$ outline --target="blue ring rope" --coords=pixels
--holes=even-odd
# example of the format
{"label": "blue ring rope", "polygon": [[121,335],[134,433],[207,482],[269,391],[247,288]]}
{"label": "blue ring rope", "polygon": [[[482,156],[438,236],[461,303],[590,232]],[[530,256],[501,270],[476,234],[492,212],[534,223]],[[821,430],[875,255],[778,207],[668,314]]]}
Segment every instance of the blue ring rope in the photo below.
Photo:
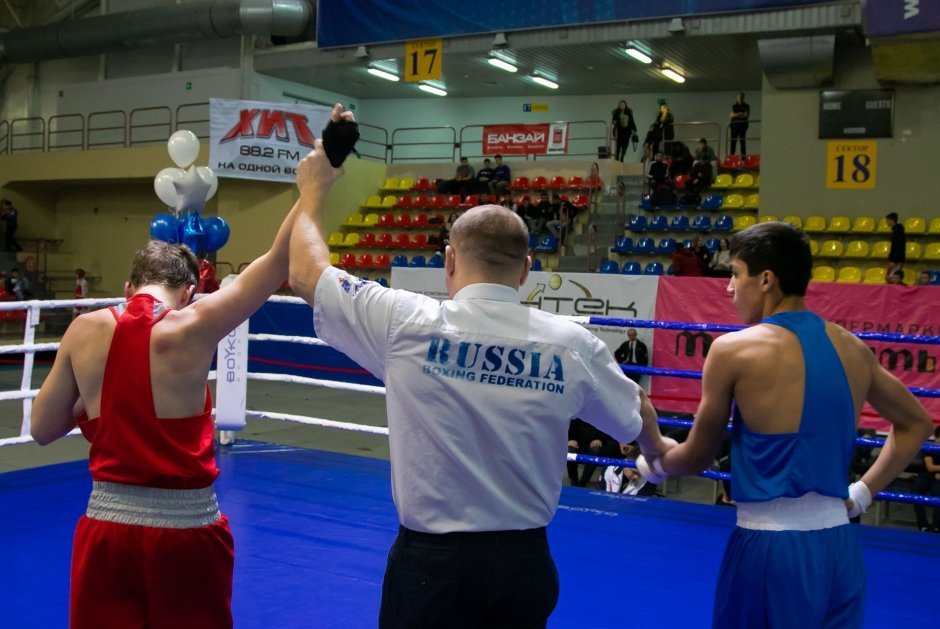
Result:
{"label": "blue ring rope", "polygon": [[[905,493],[881,491],[872,498],[878,500],[911,504],[917,504],[936,508],[940,508],[940,497]],[[582,454],[575,454],[575,460],[579,463],[583,463],[607,466],[612,465],[616,467],[625,467],[636,469],[636,461],[593,456]],[[696,476],[719,481],[727,480],[734,482],[731,474],[714,470],[705,470]]]}

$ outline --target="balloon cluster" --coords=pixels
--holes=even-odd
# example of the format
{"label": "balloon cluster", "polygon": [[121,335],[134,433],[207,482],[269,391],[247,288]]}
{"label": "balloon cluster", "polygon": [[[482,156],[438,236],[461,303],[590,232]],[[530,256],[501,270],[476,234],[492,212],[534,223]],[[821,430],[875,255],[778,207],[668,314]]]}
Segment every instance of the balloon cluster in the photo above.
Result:
{"label": "balloon cluster", "polygon": [[178,168],[164,168],[154,178],[154,190],[161,201],[174,210],[174,214],[166,213],[156,214],[150,224],[150,237],[172,244],[185,243],[199,258],[216,251],[225,245],[231,231],[226,221],[218,216],[203,219],[200,214],[207,200],[215,194],[218,186],[217,177],[209,167],[197,167],[192,165],[198,156],[200,148],[199,140],[190,130],[180,130],[171,135],[167,144],[169,155]]}

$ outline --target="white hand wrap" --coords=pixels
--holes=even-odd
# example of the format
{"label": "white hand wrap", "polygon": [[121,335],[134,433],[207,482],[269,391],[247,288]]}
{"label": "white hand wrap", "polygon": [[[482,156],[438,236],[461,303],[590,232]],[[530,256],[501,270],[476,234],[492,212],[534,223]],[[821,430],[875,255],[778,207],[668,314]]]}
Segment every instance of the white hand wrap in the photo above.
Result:
{"label": "white hand wrap", "polygon": [[848,518],[854,518],[867,511],[872,502],[872,496],[868,487],[864,482],[859,481],[850,485],[848,489],[849,498],[852,502],[852,506],[848,513]]}
{"label": "white hand wrap", "polygon": [[668,476],[662,465],[661,457],[656,457],[648,461],[644,455],[640,455],[636,461],[636,465],[637,469],[647,482],[657,485],[662,483]]}

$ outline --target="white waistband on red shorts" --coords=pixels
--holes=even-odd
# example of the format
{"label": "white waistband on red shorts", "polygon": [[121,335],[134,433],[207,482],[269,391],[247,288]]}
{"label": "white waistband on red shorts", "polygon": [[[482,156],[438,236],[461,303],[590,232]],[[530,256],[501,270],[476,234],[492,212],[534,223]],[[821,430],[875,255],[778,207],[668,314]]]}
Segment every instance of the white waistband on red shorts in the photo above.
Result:
{"label": "white waistband on red shorts", "polygon": [[169,489],[138,486],[99,481],[94,481],[85,516],[93,519],[140,526],[166,528],[196,528],[216,522],[221,516],[213,486],[197,489]]}

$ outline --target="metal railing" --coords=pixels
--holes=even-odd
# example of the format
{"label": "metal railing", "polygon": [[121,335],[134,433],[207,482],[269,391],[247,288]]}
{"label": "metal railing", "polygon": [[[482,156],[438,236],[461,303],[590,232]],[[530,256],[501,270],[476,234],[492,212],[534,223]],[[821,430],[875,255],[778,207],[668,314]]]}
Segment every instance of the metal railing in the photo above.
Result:
{"label": "metal railing", "polygon": [[172,115],[170,108],[165,106],[155,106],[157,107],[138,108],[131,110],[129,117],[129,146],[151,143],[165,142],[173,132]]}
{"label": "metal railing", "polygon": [[[395,129],[391,135],[390,161],[393,163],[397,161],[413,161],[436,162],[445,161],[456,162],[460,145],[457,142],[457,131],[451,126],[438,126],[436,127],[410,127]],[[431,148],[431,153],[427,154],[414,147]]]}
{"label": "metal railing", "polygon": [[[749,147],[748,154],[759,155],[761,138],[760,133],[762,120],[758,119],[748,120],[749,126],[746,135],[746,141]],[[731,139],[730,124],[725,127],[725,143],[722,145],[723,155],[730,155],[730,145]],[[755,132],[755,125],[757,128]]]}

